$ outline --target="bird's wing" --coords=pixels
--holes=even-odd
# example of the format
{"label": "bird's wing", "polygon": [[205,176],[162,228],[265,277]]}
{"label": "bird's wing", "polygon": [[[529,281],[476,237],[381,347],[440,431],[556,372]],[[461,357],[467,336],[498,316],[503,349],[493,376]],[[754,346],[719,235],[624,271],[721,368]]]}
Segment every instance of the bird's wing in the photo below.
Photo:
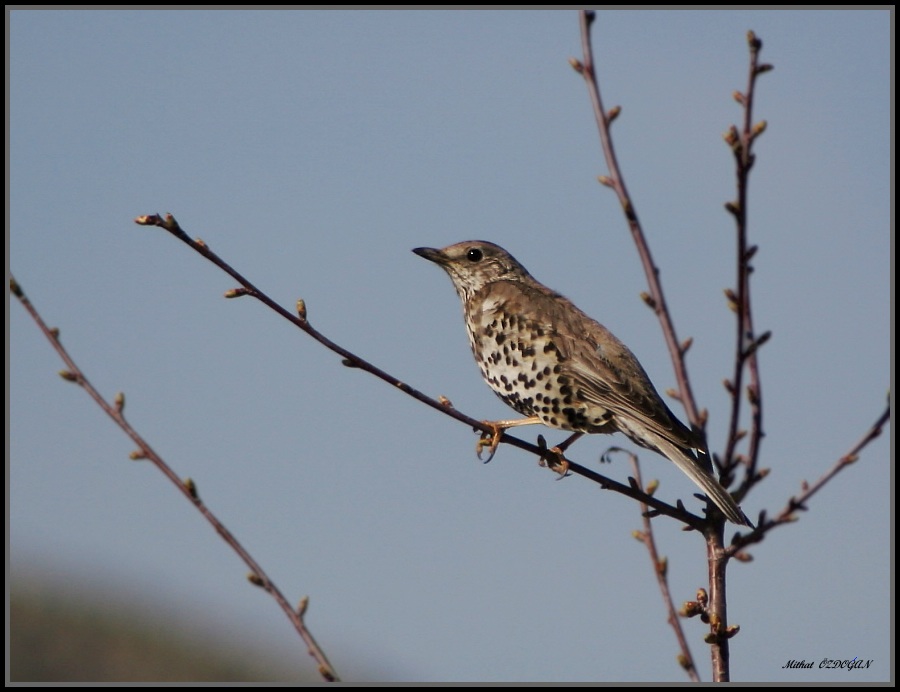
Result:
{"label": "bird's wing", "polygon": [[668,442],[686,450],[703,449],[703,440],[678,420],[661,398],[638,360],[628,348],[603,326],[583,313],[574,306],[564,314],[573,316],[566,325],[557,325],[557,345],[565,359],[564,372],[573,378],[573,388],[577,397],[595,405],[609,410],[618,421],[620,429],[634,439],[635,428],[660,436]]}

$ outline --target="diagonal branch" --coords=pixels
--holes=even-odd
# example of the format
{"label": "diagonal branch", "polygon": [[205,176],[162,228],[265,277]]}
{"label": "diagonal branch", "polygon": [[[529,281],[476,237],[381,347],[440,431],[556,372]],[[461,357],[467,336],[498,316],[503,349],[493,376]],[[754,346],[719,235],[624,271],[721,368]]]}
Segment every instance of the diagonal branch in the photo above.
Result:
{"label": "diagonal branch", "polygon": [[752,532],[735,535],[726,553],[731,556],[739,556],[740,551],[749,545],[761,542],[767,533],[776,527],[792,523],[798,519],[797,512],[807,510],[807,504],[810,499],[840,472],[857,461],[862,450],[870,443],[879,436],[891,417],[890,401],[886,408],[873,425],[849,451],[841,457],[813,484],[803,483],[801,493],[790,497],[785,506],[778,515],[771,519],[762,516],[756,528]]}
{"label": "diagonal branch", "polygon": [[292,608],[280,590],[256,561],[237,539],[199,497],[196,485],[190,478],[182,480],[131,425],[124,416],[125,395],[118,393],[113,404],[105,400],[83,373],[60,342],[58,330],[48,327],[14,278],[10,278],[10,289],[32,318],[64,362],[67,369],[59,372],[63,378],[81,386],[105,413],[132,439],[139,449],[131,453],[132,460],[149,460],[189,500],[250,569],[249,581],[265,590],[275,599],[307,646],[308,652],[317,663],[320,676],[327,682],[340,682],[339,677],[327,657],[305,625],[304,618],[309,599],[304,597],[296,610]]}
{"label": "diagonal branch", "polygon": [[[203,240],[191,240],[171,214],[165,216],[155,215],[141,216],[135,219],[136,224],[163,228],[224,271],[242,286],[227,292],[226,297],[252,296],[302,330],[325,347],[341,356],[343,365],[366,371],[419,401],[479,431],[493,434],[494,429],[483,422],[463,414],[446,403],[432,398],[334,342],[316,329],[308,322],[306,304],[301,300],[297,302],[297,315],[292,314],[279,305],[210,249]],[[705,519],[686,511],[680,504],[673,506],[656,499],[636,488],[618,482],[572,461],[560,457],[557,461],[564,462],[566,470],[598,483],[601,487],[645,503],[660,513],[672,517],[694,529],[702,531],[706,523]],[[536,455],[541,459],[554,461],[555,453],[544,446],[533,444],[504,433],[501,441]]]}
{"label": "diagonal branch", "polygon": [[[675,608],[669,588],[667,576],[668,561],[664,558],[660,559],[658,552],[652,527],[649,508],[642,502],[643,526],[643,531],[633,531],[634,536],[647,547],[668,616],[667,621],[673,629],[681,651],[678,657],[679,663],[693,682],[701,682],[678,614]],[[641,476],[638,459],[635,454],[628,453],[633,467],[636,481],[639,487],[644,488]]]}
{"label": "diagonal branch", "polygon": [[601,183],[613,189],[621,205],[643,266],[648,283],[649,294],[642,294],[643,299],[658,317],[672,361],[678,385],[677,399],[683,404],[690,423],[697,429],[703,429],[706,422],[706,412],[698,410],[688,376],[685,355],[691,344],[691,339],[679,342],[673,321],[668,308],[659,276],[661,272],[655,263],[619,166],[610,133],[610,125],[620,112],[618,105],[607,111],[603,107],[595,66],[590,31],[595,15],[593,11],[583,9],[580,13],[580,23],[583,60],[570,59],[573,68],[583,76],[589,93],[609,174],[598,179]]}

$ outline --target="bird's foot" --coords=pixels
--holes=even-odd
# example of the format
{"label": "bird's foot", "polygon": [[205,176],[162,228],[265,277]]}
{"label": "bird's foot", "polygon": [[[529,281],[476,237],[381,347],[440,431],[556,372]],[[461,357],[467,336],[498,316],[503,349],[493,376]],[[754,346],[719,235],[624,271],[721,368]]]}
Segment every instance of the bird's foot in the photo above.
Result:
{"label": "bird's foot", "polygon": [[[489,463],[492,459],[503,435],[504,428],[489,421],[484,421],[484,423],[492,428],[492,432],[483,432],[480,438],[476,444],[476,453],[479,459],[485,463]],[[482,459],[482,454],[485,447],[488,447],[488,455],[486,459]]]}
{"label": "bird's foot", "polygon": [[[532,417],[522,419],[495,421],[482,421],[482,424],[490,428],[489,432],[483,431],[479,440],[476,446],[476,452],[479,459],[486,463],[490,462],[494,455],[504,433],[507,429],[524,425],[538,424],[542,422],[538,416],[530,416]],[[482,459],[482,451],[486,446],[489,452],[487,459]]]}
{"label": "bird's foot", "polygon": [[569,461],[564,458],[564,451],[578,436],[570,437],[560,445],[551,448],[547,448],[545,439],[542,435],[538,435],[538,445],[541,450],[541,456],[539,460],[539,464],[559,474],[558,480],[563,478],[569,475]]}

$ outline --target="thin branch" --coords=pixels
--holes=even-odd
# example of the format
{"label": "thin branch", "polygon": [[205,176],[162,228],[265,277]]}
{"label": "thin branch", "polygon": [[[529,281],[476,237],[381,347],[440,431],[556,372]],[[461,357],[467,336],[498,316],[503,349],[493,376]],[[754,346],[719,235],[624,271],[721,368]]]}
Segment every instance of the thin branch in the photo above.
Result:
{"label": "thin branch", "polygon": [[105,400],[94,387],[61,344],[58,330],[48,327],[16,281],[11,276],[10,289],[32,318],[64,362],[67,369],[59,372],[63,378],[81,386],[97,404],[131,439],[139,448],[130,454],[133,460],[149,460],[189,500],[250,569],[249,581],[265,590],[275,599],[307,646],[308,652],[317,663],[320,676],[327,682],[340,682],[339,677],[323,651],[305,625],[304,618],[308,600],[305,596],[297,610],[292,608],[283,594],[258,563],[200,498],[196,484],[190,478],[182,480],[136,431],[124,416],[125,399],[122,393],[117,394],[112,404]]}
{"label": "thin branch", "polygon": [[[720,463],[726,477],[730,477],[737,465],[744,461],[747,471],[738,494],[739,500],[751,487],[757,465],[762,437],[762,394],[757,353],[760,346],[768,340],[770,333],[755,337],[751,306],[750,277],[753,270],[751,260],[756,250],[748,245],[748,208],[747,204],[749,176],[755,160],[752,148],[756,138],[764,132],[766,125],[765,121],[753,124],[753,106],[757,76],[773,69],[771,65],[760,64],[759,57],[763,42],[751,31],[746,34],[750,55],[747,86],[745,93],[735,92],[734,97],[743,107],[743,121],[741,133],[733,125],[724,136],[734,155],[736,170],[737,200],[724,205],[735,219],[737,240],[736,293],[727,292],[729,303],[736,315],[736,333],[734,374],[729,384],[732,401],[726,448]],[[751,407],[751,426],[746,459],[736,454],[736,446],[745,434],[739,430],[743,397],[743,374],[746,366],[749,374],[749,382],[746,393]]]}
{"label": "thin branch", "polygon": [[[643,525],[643,531],[635,531],[633,535],[647,547],[668,616],[667,621],[673,629],[681,651],[678,657],[679,663],[693,682],[701,682],[677,611],[674,605],[668,583],[667,575],[668,561],[659,557],[651,522],[651,513],[647,505],[642,503]],[[639,487],[644,488],[641,476],[638,458],[635,454],[628,453],[633,467],[635,479]],[[648,494],[652,493],[653,489],[649,489]]]}
{"label": "thin branch", "polygon": [[779,514],[771,519],[761,516],[756,529],[748,533],[736,534],[727,550],[728,556],[739,556],[741,551],[749,545],[761,542],[767,533],[776,527],[793,523],[798,520],[797,511],[808,511],[807,502],[840,472],[857,461],[862,450],[882,433],[884,427],[891,418],[890,401],[886,408],[871,427],[851,449],[841,457],[813,484],[803,483],[800,494],[790,497]]}
{"label": "thin branch", "polygon": [[617,106],[607,111],[603,106],[596,74],[590,31],[595,15],[593,11],[583,9],[580,13],[580,23],[583,60],[569,60],[574,69],[582,75],[588,90],[594,113],[609,174],[599,178],[601,183],[613,189],[620,202],[640,257],[648,283],[649,294],[643,294],[644,301],[653,309],[659,320],[672,361],[678,385],[678,398],[684,407],[690,423],[700,431],[705,427],[706,415],[698,410],[689,380],[685,359],[691,340],[679,341],[665,298],[659,275],[660,271],[654,262],[634,205],[627,190],[617,159],[610,133],[610,125],[622,110]]}
{"label": "thin branch", "polygon": [[[224,271],[237,281],[241,287],[227,292],[226,297],[252,296],[302,330],[325,347],[341,356],[343,365],[368,372],[408,395],[438,411],[484,433],[493,433],[493,429],[484,422],[461,413],[446,402],[430,397],[350,351],[335,343],[311,325],[307,317],[307,306],[303,300],[297,302],[297,315],[292,314],[278,304],[211,250],[203,240],[191,240],[171,214],[163,215],[149,215],[137,217],[135,221],[138,225],[157,226],[166,230]],[[648,495],[640,490],[618,482],[583,466],[562,457],[544,445],[535,445],[505,433],[500,441],[534,454],[543,460],[551,461],[550,467],[561,464],[570,472],[598,483],[601,487],[645,503],[661,514],[670,516],[698,531],[703,531],[707,520],[684,510],[679,501],[678,506],[672,506]]]}
{"label": "thin branch", "polygon": [[[580,19],[583,62],[571,61],[572,66],[583,76],[589,92],[605,157],[611,174],[600,178],[600,182],[612,188],[620,200],[647,277],[650,292],[642,297],[657,313],[670,353],[679,387],[675,397],[680,399],[694,428],[702,430],[706,422],[706,412],[699,412],[694,400],[686,368],[685,354],[692,341],[679,342],[663,293],[658,268],[654,263],[634,207],[624,183],[610,136],[610,124],[620,111],[618,106],[608,111],[603,107],[594,63],[590,31],[595,14],[590,11],[581,11]],[[727,205],[738,221],[738,290],[733,302],[738,316],[738,352],[732,390],[735,401],[741,398],[741,379],[745,364],[750,368],[750,383],[748,393],[753,409],[753,427],[750,442],[749,478],[753,478],[762,434],[761,388],[755,350],[768,338],[768,334],[755,338],[751,319],[749,286],[750,260],[754,251],[747,247],[746,203],[748,173],[753,164],[752,141],[765,129],[765,124],[752,126],[752,96],[756,77],[772,67],[759,65],[757,59],[761,43],[751,32],[748,36],[751,50],[750,75],[747,92],[738,99],[745,107],[743,138],[732,128],[731,141],[738,167],[738,201]],[[706,640],[711,646],[713,680],[720,682],[729,681],[729,640],[738,630],[727,625],[726,570],[730,555],[724,549],[723,535],[724,525],[709,523],[704,530],[707,546],[710,593],[704,608],[711,628]],[[735,404],[733,411],[725,463],[717,466],[727,488],[735,465],[734,445],[743,435],[737,428],[740,404]],[[749,487],[746,481],[741,490],[745,492]]]}

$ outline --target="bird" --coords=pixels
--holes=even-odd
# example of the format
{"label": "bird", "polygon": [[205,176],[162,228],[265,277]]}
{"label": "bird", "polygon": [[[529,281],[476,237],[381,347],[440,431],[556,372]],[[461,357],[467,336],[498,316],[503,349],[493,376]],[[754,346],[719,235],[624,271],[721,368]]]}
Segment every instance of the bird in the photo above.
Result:
{"label": "bird", "polygon": [[701,459],[708,461],[709,455],[703,436],[683,424],[665,404],[635,355],[604,326],[586,314],[565,297],[537,281],[508,251],[490,242],[473,239],[440,249],[421,247],[411,251],[446,270],[461,301],[471,349],[485,381],[504,402],[526,418],[484,422],[494,430],[490,454],[496,449],[504,430],[520,425],[539,424],[580,434],[624,434],[636,444],[667,457],[701,489],[733,524],[754,526]]}

